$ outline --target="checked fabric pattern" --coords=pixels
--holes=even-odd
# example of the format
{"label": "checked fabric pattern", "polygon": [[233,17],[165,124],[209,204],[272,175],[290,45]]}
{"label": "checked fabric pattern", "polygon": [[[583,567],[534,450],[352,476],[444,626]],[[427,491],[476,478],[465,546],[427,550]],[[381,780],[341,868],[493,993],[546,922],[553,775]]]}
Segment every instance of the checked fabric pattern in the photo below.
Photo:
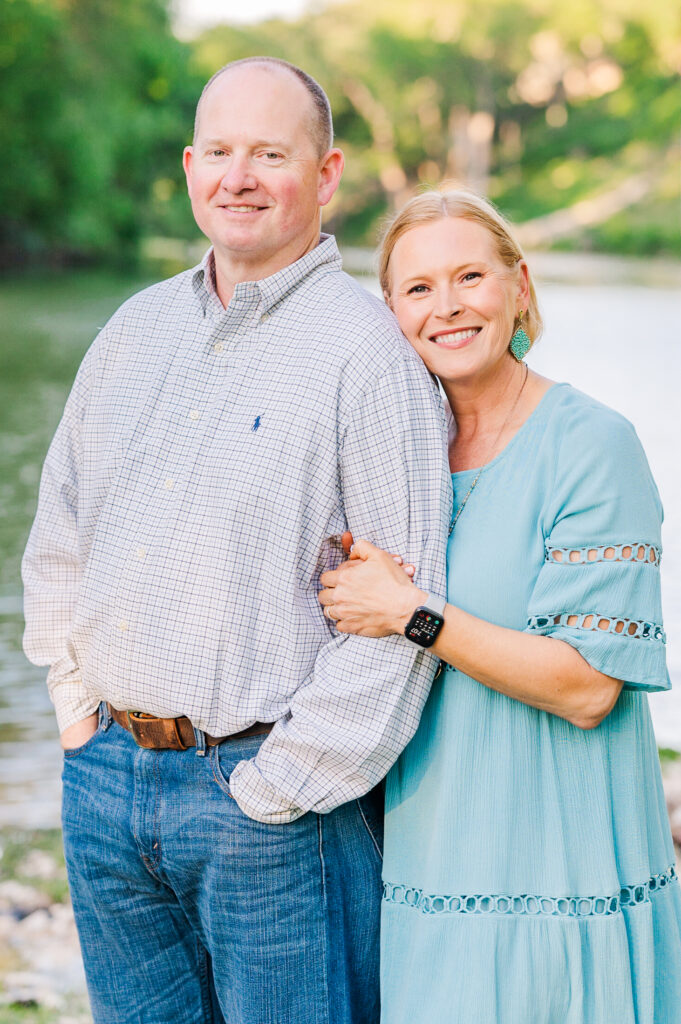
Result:
{"label": "checked fabric pattern", "polygon": [[451,502],[443,416],[436,385],[400,333],[388,309],[343,273],[334,238],[323,235],[320,245],[297,262],[263,281],[239,283],[226,310],[214,291],[212,252],[197,267],[139,293],[120,308],[94,341],[81,367],[44,466],[38,510],[23,564],[26,593],[25,651],[36,664],[49,665],[48,683],[61,730],[90,714],[100,701],[161,716],[187,715],[196,727],[216,736],[236,732],[257,721],[276,723],[254,760],[240,763],[229,781],[236,800],[249,816],[267,822],[291,821],[309,809],[326,811],[365,792],[385,774],[415,730],[436,662],[400,637],[372,640],[338,635],[318,604],[319,576],[341,560],[340,535],[345,529],[405,556],[418,567],[417,583],[428,591],[445,594],[445,537]]}

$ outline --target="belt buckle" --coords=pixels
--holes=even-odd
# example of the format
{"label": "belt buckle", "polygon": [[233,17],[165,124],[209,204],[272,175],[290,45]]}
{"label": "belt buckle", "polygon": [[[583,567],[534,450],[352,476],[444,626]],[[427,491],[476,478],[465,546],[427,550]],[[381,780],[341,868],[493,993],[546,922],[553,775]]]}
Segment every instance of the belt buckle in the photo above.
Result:
{"label": "belt buckle", "polygon": [[126,715],[129,729],[136,743],[140,746],[146,746],[141,742],[142,737],[139,731],[138,724],[141,719],[147,719],[151,717],[142,712],[127,710]]}
{"label": "belt buckle", "polygon": [[[144,712],[127,710],[126,714],[130,731],[137,745],[144,749],[164,749],[187,750],[187,745],[182,738],[177,719],[160,719],[156,716]],[[152,741],[147,730],[145,735],[144,724],[150,722],[157,722],[164,733],[163,742]],[[168,726],[171,721],[173,726]]]}

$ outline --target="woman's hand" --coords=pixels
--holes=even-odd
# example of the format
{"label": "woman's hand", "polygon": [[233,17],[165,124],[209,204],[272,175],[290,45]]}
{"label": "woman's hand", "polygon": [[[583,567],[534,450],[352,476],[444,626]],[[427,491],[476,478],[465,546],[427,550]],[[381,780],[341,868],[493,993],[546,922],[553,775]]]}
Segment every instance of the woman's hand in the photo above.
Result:
{"label": "woman's hand", "polygon": [[402,633],[413,612],[428,596],[411,582],[412,566],[405,567],[400,556],[394,556],[363,540],[353,543],[351,534],[343,534],[343,546],[350,558],[337,569],[323,574],[320,579],[325,588],[318,595],[326,616],[334,621],[339,632],[371,637],[380,637]]}
{"label": "woman's hand", "polygon": [[[341,536],[341,542],[343,550],[347,557],[351,557],[353,548],[354,540],[352,533],[346,530]],[[396,563],[401,566],[410,579],[415,575],[415,566],[409,563],[405,563],[401,555],[397,554],[390,555]]]}

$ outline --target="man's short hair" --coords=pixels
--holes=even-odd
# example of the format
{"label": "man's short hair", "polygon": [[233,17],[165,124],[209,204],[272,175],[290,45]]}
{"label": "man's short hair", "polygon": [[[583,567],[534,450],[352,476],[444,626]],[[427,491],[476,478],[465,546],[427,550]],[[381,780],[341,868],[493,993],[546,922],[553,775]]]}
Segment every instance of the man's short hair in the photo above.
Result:
{"label": "man's short hair", "polygon": [[214,73],[204,87],[198,102],[195,116],[193,141],[196,143],[198,132],[201,105],[205,95],[210,87],[223,73],[236,67],[251,64],[283,68],[296,76],[306,89],[312,100],[311,135],[319,157],[323,156],[333,145],[333,127],[331,110],[329,101],[324,91],[317,81],[300,68],[282,59],[269,56],[253,56],[229,62]]}

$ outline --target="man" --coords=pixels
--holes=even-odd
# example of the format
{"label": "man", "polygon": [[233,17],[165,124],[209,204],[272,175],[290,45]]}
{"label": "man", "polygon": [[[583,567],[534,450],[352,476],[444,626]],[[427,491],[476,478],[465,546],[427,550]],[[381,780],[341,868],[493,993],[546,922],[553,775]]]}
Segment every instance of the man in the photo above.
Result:
{"label": "man", "polygon": [[414,731],[435,668],[429,656],[404,638],[369,640],[338,635],[318,605],[319,575],[339,563],[343,530],[371,539],[417,564],[422,588],[444,594],[444,545],[449,496],[442,416],[435,385],[400,334],[390,312],[343,273],[334,239],[320,234],[320,212],[338,186],[344,158],[333,146],[329,105],[319,85],[298,69],[270,58],[253,58],[223,67],[207,85],[198,105],[194,145],[185,150],[184,163],[193,213],[213,245],[199,266],[134,296],[111,318],[84,359],[44,468],[38,512],[24,561],[28,656],[51,667],[47,678],[65,747],[63,821],[69,877],[95,1021],[176,1024],[226,1020],[231,1024],[374,1024],[378,1019],[377,969],[381,823],[375,788]]}

